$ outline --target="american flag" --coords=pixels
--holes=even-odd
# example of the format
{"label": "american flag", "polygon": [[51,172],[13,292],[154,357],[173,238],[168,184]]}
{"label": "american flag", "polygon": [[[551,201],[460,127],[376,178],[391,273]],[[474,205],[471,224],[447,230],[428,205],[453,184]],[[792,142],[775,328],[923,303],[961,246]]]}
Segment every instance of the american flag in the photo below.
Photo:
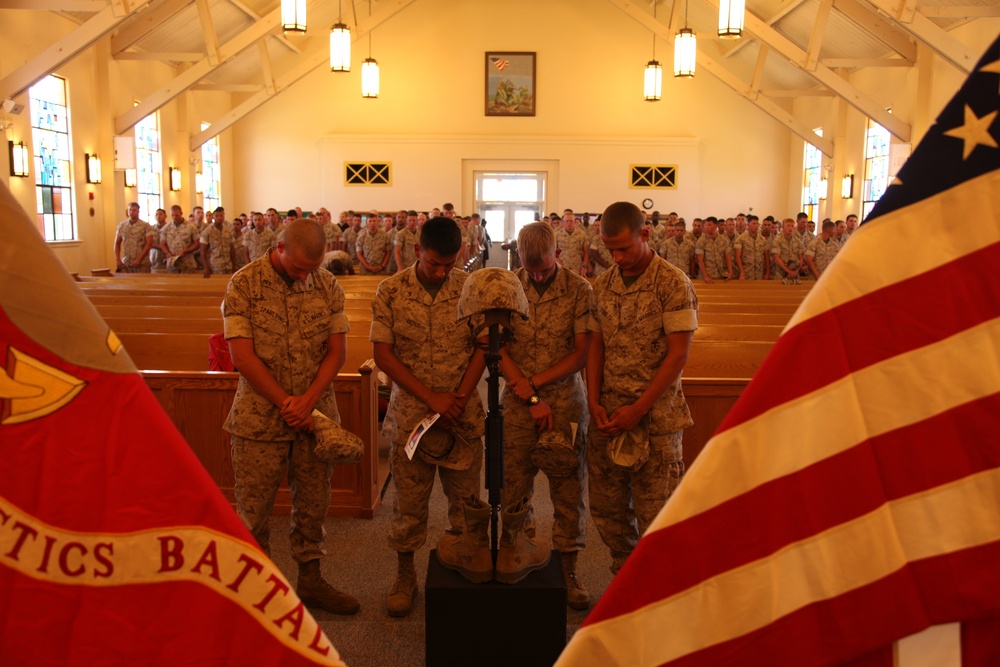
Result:
{"label": "american flag", "polygon": [[277,567],[264,555],[150,391],[115,336],[90,305],[4,184],[0,184],[0,233],[7,243],[0,245],[0,665],[224,665],[343,666],[339,655]]}
{"label": "american flag", "polygon": [[501,72],[510,65],[509,60],[495,57],[491,57],[491,60],[495,67]]}
{"label": "american flag", "polygon": [[868,217],[794,315],[774,349],[557,663],[558,667],[607,666],[846,665],[867,667],[914,664],[980,667],[1000,665],[1000,271],[1000,123],[997,119],[1000,39],[991,46]]}

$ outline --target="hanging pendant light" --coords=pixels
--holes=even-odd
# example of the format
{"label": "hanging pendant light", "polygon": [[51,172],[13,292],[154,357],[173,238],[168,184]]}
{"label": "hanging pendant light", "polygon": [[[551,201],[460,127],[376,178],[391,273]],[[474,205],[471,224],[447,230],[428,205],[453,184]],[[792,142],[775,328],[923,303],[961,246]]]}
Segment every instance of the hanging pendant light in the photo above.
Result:
{"label": "hanging pendant light", "polygon": [[675,35],[674,58],[674,76],[677,78],[689,78],[694,77],[696,65],[696,37],[694,31],[689,28],[683,28]]}
{"label": "hanging pendant light", "polygon": [[691,78],[695,76],[697,43],[694,31],[688,27],[687,15],[688,5],[686,0],[685,5],[685,26],[675,35],[674,54],[674,78]]}
{"label": "hanging pendant light", "polygon": [[303,34],[306,32],[306,0],[281,0],[281,18],[282,28],[284,32],[300,33]]}
{"label": "hanging pendant light", "polygon": [[660,101],[662,94],[662,68],[659,62],[654,59],[649,61],[646,66],[644,72],[644,100],[649,101]]}
{"label": "hanging pendant light", "polygon": [[375,59],[369,57],[364,60],[361,68],[362,84],[362,96],[365,98],[378,98],[380,87],[380,80],[379,67]]}
{"label": "hanging pendant light", "polygon": [[719,9],[718,36],[725,38],[737,38],[741,37],[744,26],[745,0],[720,0]]}
{"label": "hanging pendant light", "polygon": [[[369,30],[369,55],[363,62],[361,69],[362,94],[363,98],[377,98],[380,90],[380,76],[379,67],[377,61],[371,57],[371,50],[372,32]],[[371,16],[371,0],[369,0],[369,19]]]}
{"label": "hanging pendant light", "polygon": [[[645,101],[660,101],[662,94],[662,68],[659,62],[655,58],[656,34],[657,33],[653,32],[653,57],[646,65],[644,71],[643,94]],[[654,1],[653,10],[653,17],[655,22],[656,16],[656,5]]]}
{"label": "hanging pendant light", "polygon": [[334,72],[349,72],[351,61],[351,38],[350,29],[342,21],[342,4],[339,21],[333,25],[330,35],[330,69]]}

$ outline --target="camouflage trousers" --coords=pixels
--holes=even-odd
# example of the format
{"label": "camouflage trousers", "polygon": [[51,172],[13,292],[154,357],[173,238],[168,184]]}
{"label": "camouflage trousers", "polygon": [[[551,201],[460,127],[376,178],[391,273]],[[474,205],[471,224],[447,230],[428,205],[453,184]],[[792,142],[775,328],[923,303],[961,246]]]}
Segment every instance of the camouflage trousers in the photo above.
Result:
{"label": "camouflage trousers", "polygon": [[144,262],[137,267],[128,262],[122,268],[117,270],[117,272],[124,273],[151,273],[151,268],[149,262]]}
{"label": "camouflage trousers", "polygon": [[150,264],[152,268],[161,269],[166,268],[166,258],[162,250],[155,246],[150,251]]}
{"label": "camouflage trousers", "polygon": [[[575,474],[563,477],[547,475],[554,512],[552,534],[552,546],[560,552],[581,551],[585,545],[585,522],[583,488],[586,477],[585,455],[586,443],[586,428],[581,424],[574,445],[580,463]],[[522,498],[528,498],[529,502],[525,523],[525,531],[531,538],[535,536],[536,528],[533,509],[530,502],[534,492],[534,480],[540,469],[532,463],[531,452],[537,443],[539,435],[534,427],[529,428],[512,424],[504,424],[504,485],[502,493],[502,507],[509,507]]]}
{"label": "camouflage trousers", "polygon": [[610,458],[609,438],[597,429],[594,420],[591,420],[587,454],[590,509],[593,520],[603,541],[611,549],[612,569],[616,574],[640,538],[681,481],[685,470],[682,455],[682,430],[667,434],[650,435],[650,452],[648,460],[636,473],[616,465]]}
{"label": "camouflage trousers", "polygon": [[407,458],[403,445],[397,444],[392,447],[390,457],[390,468],[396,493],[393,503],[393,518],[388,539],[389,547],[398,552],[416,551],[426,542],[429,511],[429,502],[436,470],[440,477],[442,488],[448,500],[449,533],[462,534],[465,525],[463,500],[471,496],[481,497],[483,449],[481,438],[471,439],[475,453],[471,464],[467,470],[456,470],[435,465],[427,462],[416,453],[412,460]]}
{"label": "camouflage trousers", "polygon": [[314,456],[315,438],[310,434],[302,433],[293,441],[258,441],[231,435],[237,513],[266,554],[270,555],[269,522],[276,495],[286,470],[292,499],[290,534],[291,553],[296,562],[303,563],[320,558],[326,554],[324,546],[325,536],[324,523],[331,498],[331,475],[333,466],[318,459]]}
{"label": "camouflage trousers", "polygon": [[192,273],[197,272],[199,267],[198,264],[193,256],[189,254],[186,254],[181,257],[171,266],[167,268],[168,273]]}

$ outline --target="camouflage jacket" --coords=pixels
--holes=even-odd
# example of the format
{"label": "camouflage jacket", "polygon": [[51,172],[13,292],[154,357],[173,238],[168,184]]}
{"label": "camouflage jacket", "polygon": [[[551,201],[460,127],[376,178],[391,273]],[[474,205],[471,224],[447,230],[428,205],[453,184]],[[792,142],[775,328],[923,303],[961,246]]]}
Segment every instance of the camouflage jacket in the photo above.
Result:
{"label": "camouflage jacket", "polygon": [[[595,281],[591,302],[590,330],[602,336],[605,349],[600,403],[610,416],[616,408],[636,402],[650,384],[668,351],[667,336],[672,333],[697,330],[698,301],[690,279],[680,271],[658,256],[654,256],[646,270],[628,288],[623,281],[620,268],[614,267]],[[657,400],[649,413],[651,434],[671,433],[693,424],[681,387],[681,381],[679,373],[677,379]]]}
{"label": "camouflage jacket", "polygon": [[[225,339],[252,338],[255,353],[284,391],[291,395],[302,395],[315,377],[328,349],[330,335],[346,333],[349,329],[348,321],[343,311],[345,299],[343,289],[328,271],[315,271],[305,281],[297,280],[289,286],[273,267],[268,254],[244,267],[229,280],[223,305]],[[281,417],[279,407],[260,395],[241,374],[233,406],[223,427],[231,434],[256,440],[277,441],[294,439],[296,433]],[[315,408],[332,419],[340,422],[333,383],[322,394]]]}
{"label": "camouflage jacket", "polygon": [[[452,269],[434,299],[417,279],[415,267],[411,266],[379,283],[372,304],[371,342],[390,344],[397,359],[433,392],[452,392],[458,389],[474,351],[474,341],[467,320],[457,320],[457,307],[462,288],[469,274],[459,269]],[[428,405],[397,384],[393,383],[388,410],[382,432],[392,443],[401,444],[419,421],[430,412]],[[461,422],[461,429],[466,436],[477,437],[484,433],[485,415],[479,393],[475,391],[468,401]]]}
{"label": "camouflage jacket", "polygon": [[[552,281],[541,296],[534,287],[526,270],[522,268],[514,272],[520,281],[529,304],[530,317],[527,321],[517,316],[512,317],[513,340],[506,346],[510,357],[527,378],[549,368],[574,351],[575,335],[588,333],[591,286],[587,280],[563,267],[558,267]],[[585,387],[578,372],[559,381],[540,387],[539,393],[561,420],[580,423],[587,419]],[[528,406],[511,392],[506,392],[504,398],[504,418],[512,423],[532,428],[533,423]]]}

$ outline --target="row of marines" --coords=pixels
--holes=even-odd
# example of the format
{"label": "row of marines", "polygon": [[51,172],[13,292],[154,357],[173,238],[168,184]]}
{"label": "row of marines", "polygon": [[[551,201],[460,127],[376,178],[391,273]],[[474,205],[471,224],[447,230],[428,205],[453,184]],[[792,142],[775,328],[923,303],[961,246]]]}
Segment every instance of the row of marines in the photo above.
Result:
{"label": "row of marines", "polygon": [[[495,269],[468,274],[456,267],[463,235],[455,220],[437,216],[421,226],[416,263],[381,282],[373,299],[370,337],[375,363],[393,382],[383,434],[391,444],[390,461],[394,490],[389,546],[397,555],[397,575],[385,603],[390,616],[408,615],[418,591],[414,553],[426,543],[430,493],[437,473],[448,501],[448,528],[436,543],[439,562],[473,581],[517,582],[548,563],[553,547],[561,560],[571,609],[588,609],[591,595],[577,575],[577,556],[585,545],[584,488],[589,488],[589,510],[617,573],[684,473],[681,431],[693,423],[679,383],[697,321],[697,298],[689,278],[651,250],[639,208],[621,201],[608,207],[602,216],[601,241],[615,264],[593,284],[558,263],[555,233],[548,222],[528,224],[519,234],[518,253],[524,265],[513,274]],[[326,239],[319,224],[298,219],[269,253],[238,271],[228,284],[224,305],[225,334],[241,379],[225,428],[231,435],[237,511],[263,549],[269,551],[268,523],[278,485],[286,469],[293,497],[291,549],[299,568],[297,592],[306,604],[340,614],[354,614],[361,605],[352,595],[334,589],[321,575],[319,563],[325,553],[323,524],[330,499],[330,465],[316,455],[313,432],[318,414],[340,421],[331,382],[343,363],[347,328],[343,291],[332,274],[322,269]],[[500,553],[493,564],[487,532],[490,509],[481,499],[485,411],[477,388],[486,365],[482,313],[460,320],[464,291],[489,295],[493,280],[520,282],[527,318],[512,316],[502,358],[505,462]],[[554,512],[550,544],[542,537],[532,507],[535,478],[540,470],[548,477]],[[412,452],[405,447],[413,429],[431,412],[441,415]]]}

